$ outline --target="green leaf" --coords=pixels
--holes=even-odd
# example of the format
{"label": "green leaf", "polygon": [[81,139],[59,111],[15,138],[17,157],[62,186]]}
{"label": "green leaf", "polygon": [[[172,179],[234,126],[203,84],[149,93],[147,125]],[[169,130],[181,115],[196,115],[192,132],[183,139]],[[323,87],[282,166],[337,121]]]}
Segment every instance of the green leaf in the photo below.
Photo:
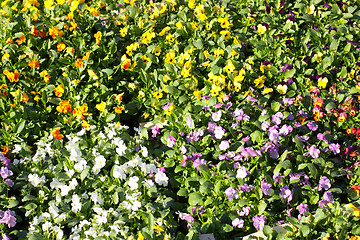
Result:
{"label": "green leaf", "polygon": [[228,224],[224,224],[223,226],[222,224],[222,230],[225,232],[229,232],[233,231],[233,227],[232,226]]}
{"label": "green leaf", "polygon": [[291,78],[296,73],[296,69],[294,68],[295,69],[287,70],[286,71],[284,77],[287,79]]}
{"label": "green leaf", "polygon": [[282,168],[287,169],[291,169],[292,168],[292,164],[291,161],[287,160],[280,162],[280,166],[281,164]]}
{"label": "green leaf", "polygon": [[258,212],[259,210],[258,215],[262,215],[265,210],[267,206],[266,202],[261,202],[258,206]]}
{"label": "green leaf", "polygon": [[210,193],[211,191],[214,186],[211,182],[204,182],[204,183],[200,185],[200,189],[199,189],[202,194],[204,195]]}
{"label": "green leaf", "polygon": [[317,174],[317,170],[313,163],[308,163],[307,166],[310,171],[311,176],[314,178],[315,178]]}
{"label": "green leaf", "polygon": [[101,71],[105,78],[106,77],[110,77],[113,73],[114,71],[111,69],[102,69]]}
{"label": "green leaf", "polygon": [[202,195],[199,193],[195,192],[190,194],[189,193],[189,197],[188,201],[191,206],[200,205],[202,205]]}
{"label": "green leaf", "polygon": [[179,189],[179,191],[177,193],[178,196],[181,196],[186,197],[188,195],[188,191],[184,188],[183,188]]}
{"label": "green leaf", "polygon": [[276,166],[274,170],[274,173],[277,173],[281,170],[282,166],[283,165],[280,164],[276,165]]}
{"label": "green leaf", "polygon": [[333,39],[331,42],[330,47],[330,51],[335,52],[337,51],[339,45],[339,41],[337,39]]}
{"label": "green leaf", "polygon": [[302,163],[298,166],[298,170],[301,170],[305,168],[306,166],[307,168],[307,163]]}
{"label": "green leaf", "polygon": [[118,204],[119,202],[119,197],[117,192],[114,192],[113,195],[113,200],[114,204]]}
{"label": "green leaf", "polygon": [[87,176],[89,172],[90,168],[91,167],[86,167],[81,173],[80,178],[82,182]]}
{"label": "green leaf", "polygon": [[34,209],[34,211],[37,207],[38,206],[34,203],[32,202],[24,206],[25,211],[26,210],[29,210]]}
{"label": "green leaf", "polygon": [[322,220],[326,219],[327,218],[327,214],[324,211],[324,209],[318,208],[316,211],[314,220],[315,224],[316,224]]}
{"label": "green leaf", "polygon": [[8,205],[7,203],[7,208],[12,208],[16,207],[19,203],[19,201],[15,200],[9,200]]}
{"label": "green leaf", "polygon": [[202,40],[201,39],[197,39],[197,40],[193,42],[193,44],[197,49],[201,50],[203,47]]}
{"label": "green leaf", "polygon": [[44,240],[44,238],[39,234],[33,234],[29,236],[28,239],[29,240]]}
{"label": "green leaf", "polygon": [[282,155],[281,154],[280,161],[284,161],[286,158],[288,153],[288,149],[287,151],[286,149]]}
{"label": "green leaf", "polygon": [[259,51],[260,51],[264,50],[267,46],[266,42],[262,41],[257,41],[255,44],[255,48]]}
{"label": "green leaf", "polygon": [[147,128],[143,128],[140,135],[142,138],[147,140],[148,138],[148,129]]}
{"label": "green leaf", "polygon": [[351,45],[351,43],[347,43],[344,49],[344,52],[347,53],[351,50],[352,43]]}
{"label": "green leaf", "polygon": [[250,138],[251,136],[252,141],[255,142],[260,143],[262,140],[262,133],[260,131],[256,130],[255,132],[251,133]]}
{"label": "green leaf", "polygon": [[165,66],[166,70],[170,72],[175,73],[175,69],[173,65],[173,64],[166,63]]}
{"label": "green leaf", "polygon": [[46,91],[43,91],[42,94],[42,98],[41,99],[44,105],[46,105],[46,104],[48,101],[48,96]]}
{"label": "green leaf", "polygon": [[136,18],[138,14],[138,12],[136,8],[132,6],[129,6],[129,10],[128,8],[129,12],[129,16],[132,18]]}
{"label": "green leaf", "polygon": [[295,226],[298,226],[299,224],[298,218],[297,220],[295,217],[287,216],[286,219],[288,222]]}
{"label": "green leaf", "polygon": [[167,168],[169,168],[175,166],[175,161],[172,159],[166,159],[164,162],[164,166]]}
{"label": "green leaf", "polygon": [[314,16],[308,14],[304,14],[302,17],[305,21],[312,22],[315,20]]}
{"label": "green leaf", "polygon": [[111,122],[114,118],[115,120],[116,115],[112,113],[110,114],[108,114],[106,118],[106,122]]}
{"label": "green leaf", "polygon": [[304,237],[308,236],[310,232],[310,227],[307,225],[303,225],[300,227],[300,231],[303,236]]}
{"label": "green leaf", "polygon": [[271,236],[271,235],[273,231],[271,227],[267,225],[265,225],[263,229],[263,232],[265,236]]}
{"label": "green leaf", "polygon": [[187,22],[187,17],[185,12],[183,11],[179,11],[178,14],[179,17],[182,21]]}
{"label": "green leaf", "polygon": [[312,159],[312,162],[317,165],[323,167],[325,164],[325,160],[322,158],[315,158],[317,159]]}
{"label": "green leaf", "polygon": [[175,87],[171,86],[167,86],[166,89],[170,94],[174,95],[178,95],[178,91],[179,92]]}
{"label": "green leaf", "polygon": [[31,195],[29,195],[25,196],[22,200],[23,201],[29,201],[35,199],[35,197]]}
{"label": "green leaf", "polygon": [[275,112],[279,111],[281,104],[278,102],[275,101],[271,103],[271,106],[274,112]]}
{"label": "green leaf", "polygon": [[169,157],[173,157],[174,156],[176,152],[173,150],[169,150],[164,153]]}
{"label": "green leaf", "polygon": [[304,146],[302,142],[299,138],[295,137],[294,140],[299,151],[303,152],[303,148]]}
{"label": "green leaf", "polygon": [[21,119],[17,125],[16,124],[14,131],[17,133],[15,134],[20,134],[22,130],[23,130],[25,126],[25,122],[27,122],[23,119]]}
{"label": "green leaf", "polygon": [[325,70],[330,66],[332,65],[334,59],[333,56],[328,57],[330,56],[326,57],[322,60],[322,61],[321,65],[323,70]]}

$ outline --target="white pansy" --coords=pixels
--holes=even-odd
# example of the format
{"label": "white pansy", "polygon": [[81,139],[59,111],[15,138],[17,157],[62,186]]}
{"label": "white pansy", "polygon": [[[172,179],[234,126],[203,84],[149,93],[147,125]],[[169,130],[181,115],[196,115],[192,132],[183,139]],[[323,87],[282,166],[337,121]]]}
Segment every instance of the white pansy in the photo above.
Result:
{"label": "white pansy", "polygon": [[131,208],[132,211],[137,211],[141,206],[141,202],[136,200],[134,201],[133,202]]}
{"label": "white pansy", "polygon": [[102,168],[105,166],[106,162],[106,160],[104,156],[102,155],[98,155],[95,159],[95,165],[93,166],[97,166],[96,167],[101,169]]}
{"label": "white pansy", "polygon": [[147,174],[156,172],[156,170],[157,170],[155,165],[153,164],[147,164],[145,168],[146,169],[142,169],[145,170],[146,175]]}
{"label": "white pansy", "polygon": [[21,149],[21,145],[17,144],[15,144],[14,149],[13,148],[12,153],[16,153],[15,154],[20,152],[22,148]]}
{"label": "white pansy", "polygon": [[52,230],[56,233],[56,239],[62,239],[64,234],[60,227],[56,226],[54,226],[53,228],[52,226]]}
{"label": "white pansy", "polygon": [[85,134],[86,130],[84,128],[76,134],[78,135],[76,136],[83,136]]}
{"label": "white pansy", "polygon": [[162,186],[166,187],[168,184],[168,180],[169,180],[165,173],[161,172],[157,172],[159,173],[156,173],[155,178],[155,182],[161,186]]}
{"label": "white pansy", "polygon": [[95,166],[94,166],[92,171],[93,171],[94,174],[97,175],[100,173],[101,169]]}
{"label": "white pansy", "polygon": [[43,224],[42,225],[42,230],[45,232],[49,230],[52,226],[52,223],[48,221],[47,221]]}
{"label": "white pansy", "polygon": [[125,172],[122,167],[121,167],[117,165],[116,164],[113,170],[113,177],[116,178],[120,178],[122,180],[126,179],[126,175]]}
{"label": "white pansy", "polygon": [[113,130],[115,129],[110,129],[108,132],[107,137],[111,140],[115,135],[116,137],[116,131]]}
{"label": "white pansy", "polygon": [[138,156],[137,155],[134,159],[128,162],[128,165],[133,168],[139,165],[142,161],[142,159]]}
{"label": "white pansy", "polygon": [[120,155],[121,156],[124,154],[127,148],[125,144],[116,145],[118,146],[116,149],[116,153]]}
{"label": "white pansy", "polygon": [[72,190],[71,187],[64,184],[63,184],[59,186],[59,188],[61,191],[61,196],[65,196],[68,195],[69,191]]}
{"label": "white pansy", "polygon": [[75,193],[72,197],[72,204],[71,202],[72,209],[70,209],[74,212],[78,212],[80,211],[82,206],[80,200],[79,196],[76,194]]}
{"label": "white pansy", "polygon": [[138,185],[139,177],[135,176],[131,177],[130,177],[128,182],[128,186],[133,190],[137,189],[138,187]]}
{"label": "white pansy", "polygon": [[66,167],[65,170],[69,178],[73,178],[72,177],[75,173],[76,172],[72,169],[68,170]]}
{"label": "white pansy", "polygon": [[97,192],[93,192],[89,195],[92,197],[90,197],[92,201],[93,201],[95,205],[100,204],[98,205],[103,205],[104,202],[102,198],[101,199],[101,195],[100,197]]}
{"label": "white pansy", "polygon": [[75,179],[77,178],[74,178],[70,181],[69,186],[70,188],[74,190],[78,184],[77,180]]}
{"label": "white pansy", "polygon": [[141,147],[143,157],[148,157],[148,149],[146,147],[142,146]]}
{"label": "white pansy", "polygon": [[143,182],[147,188],[149,188],[153,186],[154,184],[154,183],[151,179],[147,179],[143,181]]}
{"label": "white pansy", "polygon": [[30,183],[35,187],[36,187],[45,182],[45,176],[42,176],[41,178],[35,173],[33,174],[29,174],[28,177]]}

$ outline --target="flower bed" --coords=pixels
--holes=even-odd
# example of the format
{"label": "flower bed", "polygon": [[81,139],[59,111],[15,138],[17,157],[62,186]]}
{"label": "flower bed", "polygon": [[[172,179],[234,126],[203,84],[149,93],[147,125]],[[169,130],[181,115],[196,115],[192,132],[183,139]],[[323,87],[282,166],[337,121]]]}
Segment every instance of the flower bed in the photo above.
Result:
{"label": "flower bed", "polygon": [[[343,214],[342,205],[359,199],[359,141],[360,67],[358,43],[360,11],[355,2],[289,1],[266,2],[260,1],[181,1],[169,0],[159,3],[135,1],[31,0],[17,1],[1,1],[0,16],[1,75],[0,80],[1,158],[3,165],[1,169],[0,224],[3,238],[34,239],[195,239],[201,234],[213,233],[216,239],[239,239],[258,230],[275,237],[354,239],[360,235],[358,228],[359,215]],[[277,234],[269,227],[286,222],[296,227],[287,229],[292,235]]]}

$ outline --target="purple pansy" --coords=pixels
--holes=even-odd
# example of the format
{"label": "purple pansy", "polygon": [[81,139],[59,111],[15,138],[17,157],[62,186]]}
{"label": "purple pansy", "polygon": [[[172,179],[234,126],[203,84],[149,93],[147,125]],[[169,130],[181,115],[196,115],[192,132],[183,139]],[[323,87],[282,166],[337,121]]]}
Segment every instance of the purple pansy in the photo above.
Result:
{"label": "purple pansy", "polygon": [[318,126],[315,122],[311,121],[307,123],[307,127],[312,131],[316,131],[318,128]]}
{"label": "purple pansy", "polygon": [[320,150],[316,148],[316,147],[312,145],[309,149],[309,153],[312,158],[314,158],[314,159],[319,157],[320,151]]}
{"label": "purple pansy", "polygon": [[264,195],[270,196],[272,194],[270,194],[272,190],[272,185],[266,182],[264,181],[266,180],[262,180],[261,185],[261,189]]}
{"label": "purple pansy", "polygon": [[253,220],[253,226],[257,229],[255,230],[262,231],[265,225],[266,221],[266,216],[262,215],[260,216],[255,216],[251,219]]}
{"label": "purple pansy", "polygon": [[175,145],[176,141],[176,140],[173,136],[169,136],[168,138],[167,136],[167,145],[170,149],[171,148]]}
{"label": "purple pansy", "polygon": [[232,189],[234,188],[230,187],[225,190],[226,197],[227,195],[228,200],[237,199],[239,197],[237,193],[239,191],[236,189]]}
{"label": "purple pansy", "polygon": [[331,188],[331,184],[330,181],[326,176],[322,176],[320,180],[319,181],[319,185],[318,183],[317,190],[319,191],[323,190],[321,189],[327,190]]}
{"label": "purple pansy", "polygon": [[287,186],[284,186],[280,188],[280,197],[286,200],[287,200],[287,204],[289,204],[292,199],[293,195],[294,192]]}
{"label": "purple pansy", "polygon": [[337,143],[331,143],[329,146],[329,147],[332,151],[334,155],[336,155],[340,153],[340,145]]}

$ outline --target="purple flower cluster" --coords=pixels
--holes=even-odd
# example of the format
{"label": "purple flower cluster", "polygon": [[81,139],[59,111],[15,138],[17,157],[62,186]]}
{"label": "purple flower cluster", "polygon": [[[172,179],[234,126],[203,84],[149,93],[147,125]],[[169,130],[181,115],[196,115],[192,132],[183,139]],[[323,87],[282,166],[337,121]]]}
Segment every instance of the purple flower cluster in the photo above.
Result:
{"label": "purple flower cluster", "polygon": [[200,170],[199,165],[206,165],[206,163],[207,163],[205,159],[201,159],[202,154],[200,153],[193,153],[190,155],[183,155],[183,159],[181,163],[184,168],[187,164],[187,160],[188,161],[192,162],[192,164],[199,172]]}
{"label": "purple flower cluster", "polygon": [[255,230],[262,231],[265,225],[266,221],[266,216],[262,215],[260,216],[255,216],[251,219],[253,220],[253,226],[257,229]]}
{"label": "purple flower cluster", "polygon": [[298,220],[301,220],[302,216],[302,214],[306,213],[304,212],[309,212],[308,205],[306,204],[301,203],[298,207],[299,214],[298,216]]}
{"label": "purple flower cluster", "polygon": [[201,215],[205,213],[205,210],[203,204],[202,206],[198,206],[192,207],[191,212],[193,215],[196,214],[197,214]]}
{"label": "purple flower cluster", "polygon": [[221,139],[225,134],[225,129],[223,127],[219,126],[218,126],[214,123],[213,122],[209,122],[208,125],[207,131],[212,134],[212,136],[216,138],[217,139]]}
{"label": "purple flower cluster", "polygon": [[9,228],[14,227],[16,224],[15,212],[8,209],[8,210],[4,212],[5,211],[0,210],[0,223],[7,224]]}
{"label": "purple flower cluster", "polygon": [[232,113],[232,117],[239,121],[244,121],[246,122],[250,120],[250,116],[248,116],[248,115],[244,113],[243,109],[238,109],[238,108]]}
{"label": "purple flower cluster", "polygon": [[327,190],[331,188],[331,184],[329,179],[325,176],[322,176],[316,189],[319,191],[323,190],[321,189]]}
{"label": "purple flower cluster", "polygon": [[240,153],[242,157],[254,157],[258,156],[261,157],[262,155],[260,150],[254,150],[254,148],[252,147],[246,147],[246,148],[242,145],[240,148]]}
{"label": "purple flower cluster", "polygon": [[323,196],[323,199],[319,201],[319,206],[323,208],[326,208],[325,204],[326,204],[330,202],[332,202],[330,203],[334,202],[334,200],[331,192],[330,191],[326,191]]}
{"label": "purple flower cluster", "polygon": [[228,200],[237,199],[239,197],[237,193],[238,193],[238,190],[236,189],[232,189],[234,188],[230,187],[225,190],[226,197],[227,195]]}
{"label": "purple flower cluster", "polygon": [[204,130],[200,129],[196,130],[195,131],[188,134],[187,133],[186,139],[187,143],[189,143],[193,141],[196,142],[200,140],[204,135]]}
{"label": "purple flower cluster", "polygon": [[240,185],[238,186],[239,190],[245,192],[249,192],[254,189],[254,186],[250,185],[249,185],[245,183],[246,184]]}
{"label": "purple flower cluster", "polygon": [[266,182],[264,181],[266,180],[262,180],[261,185],[261,189],[264,195],[270,196],[271,195],[272,187],[271,189],[272,185]]}
{"label": "purple flower cluster", "polygon": [[309,181],[309,179],[310,179],[308,175],[302,172],[298,173],[294,173],[290,172],[289,177],[290,175],[290,182],[294,180],[299,179],[299,181],[297,182],[293,182],[292,185],[295,186],[300,185],[298,184],[303,185],[311,185]]}
{"label": "purple flower cluster", "polygon": [[292,200],[294,191],[292,190],[287,186],[284,186],[280,188],[280,197],[286,200],[287,200],[287,201],[288,206],[291,200]]}
{"label": "purple flower cluster", "polygon": [[160,135],[160,128],[156,125],[155,124],[152,128],[151,126],[152,136],[154,139],[159,133]]}
{"label": "purple flower cluster", "polygon": [[1,176],[8,185],[8,186],[12,187],[14,184],[12,180],[9,177],[13,175],[13,173],[10,169],[11,165],[10,164],[10,159],[6,157],[3,153],[0,153],[0,161],[2,161],[3,165],[0,170],[0,174]]}

